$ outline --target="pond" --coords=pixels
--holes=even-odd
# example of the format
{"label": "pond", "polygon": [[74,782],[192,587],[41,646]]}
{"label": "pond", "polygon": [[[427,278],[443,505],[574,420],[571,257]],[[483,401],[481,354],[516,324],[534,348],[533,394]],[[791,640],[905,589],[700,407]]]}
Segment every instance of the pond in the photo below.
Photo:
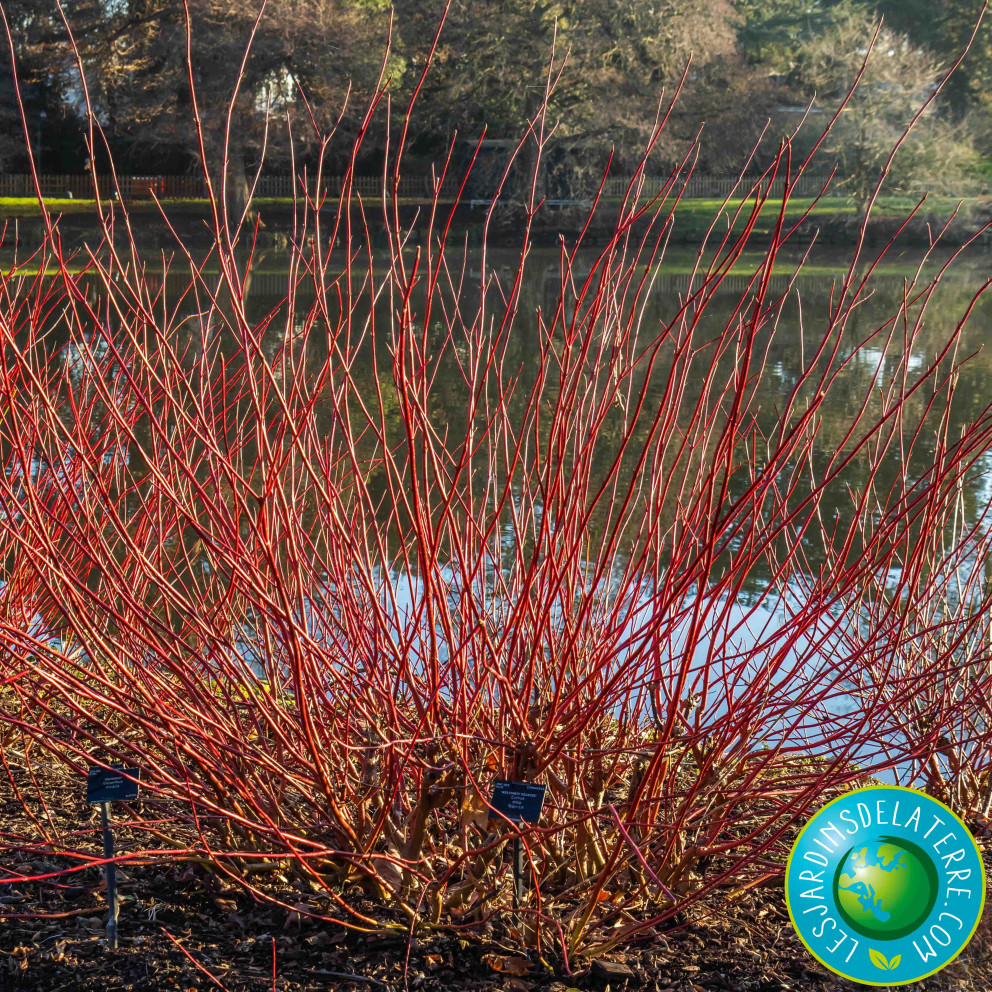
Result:
{"label": "pond", "polygon": [[[156,322],[142,330],[158,343],[171,342],[193,390],[246,381],[264,362],[271,374],[261,432],[244,393],[220,418],[249,482],[259,471],[262,437],[286,439],[290,407],[312,433],[312,452],[345,452],[357,504],[342,495],[333,519],[315,486],[298,473],[302,505],[293,525],[312,543],[314,562],[295,577],[307,582],[295,620],[322,650],[340,650],[340,598],[354,599],[348,637],[360,637],[362,609],[377,611],[376,632],[396,639],[393,677],[434,698],[455,699],[446,671],[454,656],[491,620],[499,645],[479,647],[482,656],[504,658],[511,688],[525,685],[532,660],[517,661],[525,647],[553,669],[563,639],[571,658],[601,636],[597,691],[608,712],[646,714],[646,693],[666,668],[679,706],[701,699],[693,721],[727,722],[741,701],[764,710],[763,736],[815,751],[838,734],[833,718],[857,713],[877,686],[863,659],[882,648],[847,640],[862,618],[855,596],[807,614],[810,584],[859,557],[858,538],[838,556],[825,536],[847,533],[859,495],[870,489],[882,513],[889,495],[925,476],[939,456],[940,435],[955,439],[992,401],[992,304],[983,296],[971,312],[952,356],[943,352],[989,271],[989,256],[963,258],[940,280],[914,332],[919,304],[903,305],[920,257],[900,254],[876,271],[840,338],[827,330],[849,259],[821,252],[795,277],[800,256],[781,255],[769,282],[769,299],[782,298],[754,327],[748,360],[740,367],[734,353],[746,333],[756,257],[744,257],[700,308],[694,258],[673,253],[650,275],[653,284],[636,311],[638,330],[626,376],[638,401],[555,423],[550,413],[576,381],[586,390],[570,410],[591,409],[610,389],[607,365],[597,365],[625,309],[606,293],[588,338],[589,355],[555,378],[570,363],[572,317],[589,314],[573,289],[562,304],[561,255],[534,247],[520,280],[510,334],[498,337],[518,256],[494,248],[486,262],[495,277],[480,293],[482,257],[475,249],[453,260],[449,283],[432,297],[430,319],[422,280],[404,303],[376,263],[372,281],[387,288],[373,305],[362,273],[355,279],[348,322],[348,282],[331,282],[320,299],[310,279],[286,268],[275,249],[256,258],[245,284],[244,318],[256,342],[247,347],[230,298],[208,296],[218,277],[208,266],[202,284],[178,275],[162,280],[151,257],[144,278]],[[804,479],[821,479],[869,422],[890,409],[893,384],[930,383],[905,400],[905,434],[874,456],[870,444],[857,452],[819,495],[811,525],[776,537],[791,564],[779,567],[775,540],[741,567],[747,541],[764,541],[757,516],[736,534],[731,520],[710,561],[699,562],[705,538],[692,533],[745,492],[781,431],[801,420],[816,391],[815,368],[832,366],[830,402],[818,410],[813,443],[777,465],[784,489],[762,505],[804,505]],[[45,359],[80,390],[119,330],[126,303],[83,339],[69,341],[64,309],[51,305]],[[719,500],[686,512],[698,498],[695,474],[719,460],[719,427],[734,413],[734,395],[744,412]],[[186,545],[182,562],[169,552],[183,582],[207,588],[216,567],[194,527],[178,524],[168,540]],[[238,622],[238,652],[271,679],[278,674],[272,627],[262,630],[249,608]],[[982,450],[960,481],[958,500],[964,520],[981,522],[990,502],[988,451]],[[435,438],[433,472],[425,524],[405,498],[406,461],[422,458],[424,433]],[[328,576],[326,534],[351,527],[374,551]],[[149,420],[142,418],[125,461],[137,484],[125,497],[136,514],[146,491]],[[491,539],[455,538],[468,517],[462,495],[471,482],[482,494],[472,506],[492,523]],[[445,476],[473,429],[488,440],[481,456],[474,449],[448,500]],[[666,445],[698,433],[689,456],[653,451],[651,429],[659,416],[668,418]],[[957,361],[955,392],[945,422],[934,389]],[[466,371],[492,341],[498,341],[498,362],[474,380]],[[499,420],[499,443],[516,436],[526,454],[516,462],[500,453],[490,425]],[[580,287],[596,256],[577,257],[568,286]],[[543,474],[548,449],[557,453],[558,489]],[[484,681],[487,662],[474,660],[459,678]],[[542,596],[533,629],[520,598]],[[547,559],[571,546],[560,580]],[[613,604],[569,612],[590,593]],[[106,304],[106,290],[86,279],[91,302]],[[425,531],[437,539],[428,559],[416,545]],[[436,608],[450,611],[454,631],[429,617]],[[643,520],[656,514],[658,536],[645,537]],[[400,311],[410,316],[405,338],[396,331]],[[506,504],[491,512],[491,493],[505,493]],[[399,451],[400,468],[387,466],[386,450]],[[331,681],[359,678],[348,664]],[[573,545],[568,530],[588,508]],[[290,535],[279,533],[280,554],[289,554]],[[347,366],[347,400],[336,393]],[[413,399],[419,436],[409,434]],[[488,323],[477,320],[484,299]]]}
{"label": "pond", "polygon": [[[925,374],[950,340],[992,267],[988,253],[960,258],[939,281],[906,355],[901,330],[888,337],[885,325],[901,308],[907,281],[917,278],[921,252],[910,250],[888,259],[872,276],[862,300],[852,312],[839,344],[838,371],[813,442],[811,472],[820,472],[850,440],[851,427],[879,412],[878,397],[899,376],[911,383]],[[833,250],[812,255],[795,278],[801,254],[780,254],[769,285],[769,298],[782,297],[782,304],[758,331],[747,406],[758,436],[768,438],[780,426],[786,399],[810,366],[810,356],[823,338],[851,255]],[[329,336],[310,280],[280,266],[280,252],[268,250],[256,258],[246,282],[245,317],[260,330],[259,349],[275,364],[290,355],[297,375],[316,376],[327,361]],[[465,424],[471,393],[463,365],[468,346],[463,332],[446,325],[457,297],[464,326],[479,307],[480,253],[471,248],[465,259],[454,253],[458,290],[436,292],[453,307],[445,311],[435,303],[429,327],[420,328],[424,306],[423,281],[411,293],[410,314],[434,369],[425,400],[430,423],[457,436]],[[509,418],[519,426],[527,419],[541,364],[543,328],[555,312],[561,292],[560,257],[556,250],[533,248],[522,275],[512,329],[501,349],[501,377],[517,381],[508,402]],[[369,306],[358,286],[348,359],[356,391],[368,400],[385,394],[382,416],[392,436],[402,437],[400,407],[393,394],[393,342],[389,330],[397,302],[384,293],[377,302],[375,328],[364,326]],[[983,295],[968,317],[952,356],[960,364],[947,434],[954,438],[992,399],[992,299]],[[241,349],[224,304],[212,309],[202,293],[191,294],[189,277],[169,276],[165,292],[167,323],[179,337],[189,336],[195,357],[205,318],[221,352],[237,360]],[[692,332],[696,364],[704,369],[707,352],[744,309],[761,256],[744,256],[714,292]],[[662,261],[639,316],[641,340],[657,339],[701,281],[692,275],[695,257],[673,251]],[[898,445],[889,449],[873,481],[884,493],[903,472],[915,479],[933,463],[938,413],[930,411],[932,423],[920,435],[905,465]],[[827,518],[847,519],[851,493],[863,488],[870,460],[862,453],[846,466],[842,483],[825,490],[821,509]],[[662,349],[644,384],[640,417],[645,423],[671,399],[672,352]],[[502,319],[505,293],[513,281],[517,256],[512,250],[492,250],[485,261],[494,277],[486,295],[489,321]],[[602,420],[593,446],[594,476],[607,477],[626,418],[619,410]],[[987,504],[992,491],[982,471],[970,472],[961,496],[968,516]],[[678,399],[678,421],[687,428],[704,389],[691,379]],[[921,423],[933,398],[935,377],[906,404],[908,424]],[[320,431],[331,432],[333,417],[329,403],[318,397],[313,412]],[[333,288],[327,295],[326,320],[338,320],[342,312]],[[162,263],[150,257],[146,282],[154,295],[162,288],[154,269]],[[572,279],[580,285],[596,253],[578,259]],[[618,473],[624,481],[634,469],[639,449],[636,442]],[[927,263],[918,282],[921,288],[944,261],[939,255]],[[812,539],[805,549],[813,568],[824,560]],[[287,324],[286,294],[294,284],[293,316]],[[759,566],[742,594],[766,579]],[[593,514],[593,526],[605,531],[609,514]],[[382,521],[387,526],[393,508],[382,503]],[[906,325],[911,326],[920,307],[906,310]],[[385,282],[386,270],[376,266],[379,280]]]}

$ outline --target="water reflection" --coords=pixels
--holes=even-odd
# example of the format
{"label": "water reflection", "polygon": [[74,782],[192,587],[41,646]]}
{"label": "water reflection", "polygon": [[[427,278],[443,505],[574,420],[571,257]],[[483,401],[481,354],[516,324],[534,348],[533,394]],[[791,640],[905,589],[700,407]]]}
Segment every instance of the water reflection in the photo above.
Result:
{"label": "water reflection", "polygon": [[[821,475],[849,437],[853,422],[880,409],[878,393],[897,375],[917,376],[936,358],[990,267],[987,256],[962,260],[941,280],[910,355],[901,353],[899,333],[885,348],[884,336],[866,347],[855,348],[902,306],[906,280],[915,274],[917,260],[904,255],[872,276],[872,294],[852,312],[843,346],[854,354],[837,376],[830,405],[822,411],[810,473]],[[762,359],[753,376],[754,395],[750,407],[755,438],[771,436],[782,422],[784,401],[808,367],[811,345],[823,335],[848,259],[818,258],[793,282],[796,259],[782,258],[769,290],[784,297],[778,320],[761,328],[755,352]],[[317,376],[328,361],[328,347],[337,347],[342,297],[332,285],[318,307],[312,279],[303,278],[294,284],[277,251],[258,255],[247,276],[246,314],[283,389],[297,376]],[[172,335],[177,358],[193,370],[209,351],[228,361],[227,376],[238,376],[239,344],[234,322],[225,318],[222,291],[219,308],[212,308],[208,288],[223,286],[208,266],[204,285],[193,285],[188,276],[170,274],[164,286],[151,258],[145,281],[161,321],[146,333]],[[561,287],[560,260],[557,251],[533,249],[524,273],[513,331],[503,357],[504,374],[520,378],[509,401],[509,417],[525,418],[528,397],[535,384],[541,345],[540,322],[558,307]],[[349,351],[353,379],[367,402],[381,401],[387,429],[401,435],[400,411],[391,384],[393,357],[386,329],[395,300],[383,293],[378,300],[362,343]],[[956,355],[969,358],[961,367],[949,433],[952,437],[987,404],[992,386],[992,358],[984,346],[992,328],[992,303],[983,297],[966,324]],[[427,327],[422,347],[440,358],[427,401],[429,419],[443,433],[447,425],[465,426],[471,390],[461,367],[466,359],[466,345],[448,342],[442,316]],[[653,335],[677,313],[691,290],[694,257],[668,255],[656,277],[644,310],[642,337]],[[701,352],[717,345],[722,327],[734,319],[754,275],[746,259],[724,279],[693,335]],[[875,482],[881,492],[895,485],[904,469],[915,478],[932,462],[937,441],[933,430],[922,432],[904,466],[897,445],[889,451]],[[869,464],[863,453],[844,470],[843,484],[827,488],[820,509],[822,517],[842,519],[850,513],[850,493],[863,485]],[[605,478],[627,425],[624,412],[618,408],[605,416],[595,440],[595,472]],[[58,308],[52,307],[47,353],[78,379],[88,359],[79,354],[76,342],[65,346]],[[661,356],[648,381],[641,415],[647,427],[652,411],[665,403],[672,356]],[[970,518],[988,503],[990,491],[987,475],[976,469],[965,480],[961,496],[964,514]],[[480,257],[471,253],[456,279],[469,308],[479,300]],[[395,530],[396,508],[388,504],[386,483],[373,468],[365,482],[379,505],[382,525]],[[315,428],[323,440],[333,436],[335,420],[333,404],[318,397],[314,411]],[[516,254],[491,251],[487,262],[505,286],[511,281]],[[767,567],[758,564],[739,598],[745,603],[767,588]],[[680,395],[678,417],[684,425],[703,394],[701,381]],[[612,519],[605,503],[591,514],[591,545],[605,535]],[[814,529],[802,538],[809,566],[814,570],[826,561]],[[932,391],[923,390],[907,402],[910,420],[924,417]],[[508,523],[500,535],[506,560],[512,559],[517,538]],[[252,437],[238,437],[242,458],[249,464],[256,455]],[[633,473],[637,451],[632,449],[622,460],[621,475]],[[229,435],[245,434],[242,409],[229,425]],[[424,312],[423,283],[409,304],[416,313]],[[99,355],[105,328],[94,328],[91,348]],[[740,473],[730,480],[729,499],[747,482]],[[494,284],[489,290],[494,311],[498,313],[502,290]],[[141,476],[140,449],[134,448],[131,468]],[[580,260],[572,279],[579,283],[588,270]],[[360,302],[367,290],[359,281],[353,291]],[[687,472],[684,462],[670,466],[673,472]],[[93,299],[101,299],[101,287],[92,285]],[[207,333],[202,334],[203,314],[209,314]],[[292,309],[285,303],[289,291],[295,296]],[[274,406],[267,414],[276,420],[281,414]],[[875,396],[862,411],[863,400],[874,391]],[[106,318],[112,327],[118,320],[111,311]]]}
{"label": "water reflection", "polygon": [[[520,692],[520,672],[537,656],[553,670],[553,652],[561,650],[554,685],[568,684],[596,637],[605,642],[600,672],[604,710],[646,719],[653,684],[673,686],[671,700],[700,733],[750,706],[765,714],[765,738],[817,750],[836,738],[857,739],[856,726],[884,687],[871,682],[872,662],[892,645],[886,637],[859,641],[859,628],[869,628],[856,591],[838,604],[809,605],[799,566],[773,575],[771,555],[762,554],[721,587],[721,565],[741,550],[731,526],[715,561],[687,570],[687,582],[647,554],[625,574],[642,549],[635,504],[625,536],[615,546],[608,533],[617,520],[607,499],[590,511],[565,580],[554,576],[557,529],[568,525],[562,503],[548,508],[539,489],[501,478],[494,487],[524,506],[529,529],[516,530],[512,513],[494,514],[492,539],[467,542],[475,561],[448,563],[444,546],[424,570],[402,542],[412,539],[405,508],[393,502],[402,472],[388,478],[381,462],[382,438],[365,430],[358,399],[381,414],[385,435],[405,439],[389,327],[399,301],[383,292],[373,308],[365,284],[329,286],[321,298],[305,277],[296,285],[272,255],[255,260],[244,313],[276,384],[258,413],[246,399],[208,417],[217,444],[232,453],[249,487],[259,471],[258,445],[286,427],[280,400],[300,381],[325,383],[293,401],[297,411],[313,398],[311,452],[341,444],[342,409],[328,355],[350,362],[356,464],[365,465],[363,510],[376,506],[378,530],[365,512],[358,541],[382,540],[364,562],[336,561],[332,580],[326,544],[346,528],[319,503],[318,486],[301,483],[309,502],[294,523],[312,544],[297,559],[298,598],[262,617],[243,604],[224,614],[235,636],[191,648],[191,659],[208,673],[222,652],[232,665],[246,661],[272,685],[288,671],[286,628],[305,631],[326,678],[349,707],[355,686],[383,676],[383,656],[393,661],[390,692],[399,699],[415,684],[423,698],[455,698],[445,669],[453,652],[466,651],[462,681],[484,684],[490,669],[507,670],[506,693]],[[829,405],[822,409],[809,464],[782,463],[782,476],[822,478],[848,444],[853,425],[879,415],[891,382],[921,375],[940,354],[988,269],[984,259],[960,265],[940,283],[909,355],[902,347],[904,327],[879,336],[876,329],[900,309],[913,265],[881,271],[849,322]],[[844,267],[823,264],[793,283],[787,259],[769,289],[783,296],[782,307],[756,331],[753,363],[745,370],[748,420],[725,499],[730,503],[748,484],[748,468],[763,463],[762,443],[804,409],[802,392],[787,417],[784,404],[811,367],[811,352],[824,335]],[[190,402],[224,396],[224,383],[243,379],[243,327],[233,320],[216,274],[207,270],[202,283],[145,276],[154,317],[136,332],[168,344],[193,386]],[[443,296],[428,321],[423,286],[411,296],[420,352],[438,363],[423,400],[425,418],[438,437],[465,438],[472,397],[464,367],[485,337],[451,341],[444,327],[462,304],[469,320],[479,297],[480,261],[469,255],[460,292]],[[830,526],[842,527],[870,476],[883,495],[924,474],[934,461],[939,437],[927,418],[933,387],[907,399],[907,424],[923,426],[912,446],[892,444],[875,470],[865,450],[854,457],[818,503],[820,525],[803,530],[798,563],[814,575],[836,563],[822,538]],[[679,429],[686,430],[698,405],[720,417],[719,402],[707,407],[707,383],[689,376],[673,401],[668,391],[676,358],[663,349],[650,372],[640,363],[631,375],[644,400],[636,417],[623,407],[609,408],[591,439],[594,461],[586,492],[611,475],[619,444],[634,433],[616,476],[620,489],[634,476],[655,412],[668,404]],[[548,438],[531,418],[547,321],[561,302],[559,255],[533,250],[519,294],[512,334],[505,340],[501,375],[517,382],[507,401],[507,421],[531,432],[543,452]],[[952,439],[986,408],[992,391],[986,337],[992,329],[990,302],[982,299],[966,324],[958,349],[958,385],[946,433]],[[60,306],[52,305],[43,357],[49,373],[82,393],[92,366],[106,360],[108,342],[122,331],[120,315],[105,305],[87,338],[69,341]],[[228,576],[218,575],[191,519],[202,506],[195,499],[169,530],[160,552],[183,590],[208,591],[189,601],[194,612],[212,595],[225,611]],[[671,255],[658,273],[640,318],[645,342],[661,335],[692,291],[691,262]],[[722,330],[745,309],[751,275],[745,266],[725,278],[688,342],[703,357],[723,345]],[[120,497],[138,511],[150,474],[142,459],[168,436],[168,425],[157,425],[153,445],[147,417],[138,421],[126,466],[132,487]],[[956,497],[962,519],[976,520],[989,506],[988,452],[979,452]],[[663,456],[658,479],[675,478],[672,500],[656,508],[664,535],[692,460]],[[530,563],[546,570],[542,627],[526,630]],[[512,263],[495,253],[490,259],[503,284],[490,286],[487,302],[498,320]],[[254,530],[239,516],[248,555],[286,538]],[[365,618],[374,610],[379,633],[395,634],[395,645],[363,638]],[[468,475],[485,492],[486,476],[503,465],[481,457]],[[424,605],[458,619],[448,638]],[[160,589],[142,588],[144,610],[159,610]],[[175,609],[162,617],[178,634],[187,617]],[[538,393],[551,400],[562,384],[551,377]],[[884,724],[875,747],[898,749]],[[227,528],[230,558],[239,554],[236,528]],[[342,306],[353,299],[355,320],[342,326]],[[785,498],[799,504],[809,495],[799,484]],[[207,464],[183,465],[177,473],[204,474]],[[552,533],[536,538],[546,507]],[[105,291],[93,284],[91,298],[105,304]],[[612,549],[608,562],[596,561],[600,546]],[[604,572],[588,581],[585,570],[601,565]],[[865,584],[893,578],[870,573]],[[122,386],[120,403],[136,400]],[[259,509],[247,498],[245,517]],[[220,486],[208,494],[221,504]],[[102,582],[97,562],[91,582]],[[975,558],[987,570],[990,556]]]}

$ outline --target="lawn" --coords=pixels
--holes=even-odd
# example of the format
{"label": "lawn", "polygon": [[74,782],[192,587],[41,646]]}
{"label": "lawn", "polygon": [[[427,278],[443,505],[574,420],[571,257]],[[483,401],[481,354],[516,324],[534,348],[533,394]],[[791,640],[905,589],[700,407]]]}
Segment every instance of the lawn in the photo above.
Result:
{"label": "lawn", "polygon": [[[810,217],[823,219],[840,218],[855,219],[857,212],[855,201],[851,196],[837,195],[822,198],[813,206],[813,198],[791,198],[785,216],[795,218],[810,210]],[[684,220],[707,225],[718,212],[736,210],[743,200],[735,197],[726,202],[720,198],[694,198],[681,200],[677,215]],[[989,197],[958,199],[950,197],[928,197],[922,212],[930,218],[946,218],[961,205],[965,211],[988,204]],[[40,216],[41,208],[36,197],[0,197],[0,217]],[[875,216],[897,217],[907,214],[916,206],[919,199],[904,195],[880,196],[874,211]],[[46,198],[44,204],[54,214],[90,212],[96,209],[96,198]],[[294,201],[288,197],[258,197],[254,202],[259,207],[291,207]],[[167,207],[207,207],[207,198],[183,198],[163,201]],[[151,199],[132,200],[127,204],[130,210],[156,210],[158,205]],[[779,202],[771,198],[762,209],[762,220],[777,218]],[[416,205],[427,203],[424,199],[413,197],[400,197],[400,204]],[[368,196],[363,198],[366,204],[374,203],[379,198]],[[618,203],[619,197],[604,201]],[[336,198],[330,197],[329,205],[336,203]]]}

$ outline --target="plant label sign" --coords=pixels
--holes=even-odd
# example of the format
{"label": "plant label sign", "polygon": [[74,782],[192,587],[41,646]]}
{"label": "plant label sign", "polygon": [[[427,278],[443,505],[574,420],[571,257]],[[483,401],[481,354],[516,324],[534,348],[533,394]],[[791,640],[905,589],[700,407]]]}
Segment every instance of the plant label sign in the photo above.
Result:
{"label": "plant label sign", "polygon": [[122,765],[112,765],[109,769],[94,765],[88,769],[87,784],[87,802],[100,805],[105,865],[106,890],[109,909],[107,928],[107,945],[111,950],[118,947],[118,926],[119,904],[116,885],[115,856],[110,803],[118,801],[129,801],[137,799],[140,769],[126,767]]}
{"label": "plant label sign", "polygon": [[493,808],[507,818],[515,822],[525,821],[535,823],[539,821],[546,792],[546,785],[517,781],[496,780],[493,787],[491,802]]}
{"label": "plant label sign", "polygon": [[115,765],[110,769],[94,766],[89,768],[87,780],[87,802],[100,804],[110,802],[135,800],[138,796],[138,780],[141,770],[137,768],[128,768],[122,765]]}

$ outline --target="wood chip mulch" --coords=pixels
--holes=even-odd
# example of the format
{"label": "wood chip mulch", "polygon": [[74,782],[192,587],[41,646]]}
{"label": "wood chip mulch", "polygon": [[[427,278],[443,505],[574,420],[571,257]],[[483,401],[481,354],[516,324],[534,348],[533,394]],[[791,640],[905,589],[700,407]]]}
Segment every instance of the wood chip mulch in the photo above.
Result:
{"label": "wood chip mulch", "polygon": [[[652,992],[818,992],[863,989],[828,972],[802,947],[787,917],[781,883],[752,890],[714,915],[697,919],[603,959],[576,963],[573,974],[552,974],[503,943],[508,923],[494,921],[484,939],[469,941],[446,933],[418,935],[409,946],[403,935],[368,936],[310,920],[253,899],[200,863],[180,863],[122,867],[118,874],[122,899],[119,950],[106,949],[107,904],[100,869],[90,868],[46,882],[0,883],[0,991],[5,992],[182,992],[223,988],[233,992],[302,992],[404,990],[423,992],[567,992],[571,990],[648,990]],[[992,980],[992,909],[987,901],[985,918],[963,955],[940,973],[912,987],[920,992],[991,992]],[[36,831],[15,796],[11,782],[0,767],[0,879],[29,874],[47,874],[70,866],[68,859],[5,848],[1,838]],[[54,782],[41,783],[49,797],[48,814],[65,828],[98,830],[98,811],[82,802],[81,790]],[[290,905],[312,896],[304,883],[272,870],[258,884]],[[33,813],[43,814],[41,805],[28,801]]]}

